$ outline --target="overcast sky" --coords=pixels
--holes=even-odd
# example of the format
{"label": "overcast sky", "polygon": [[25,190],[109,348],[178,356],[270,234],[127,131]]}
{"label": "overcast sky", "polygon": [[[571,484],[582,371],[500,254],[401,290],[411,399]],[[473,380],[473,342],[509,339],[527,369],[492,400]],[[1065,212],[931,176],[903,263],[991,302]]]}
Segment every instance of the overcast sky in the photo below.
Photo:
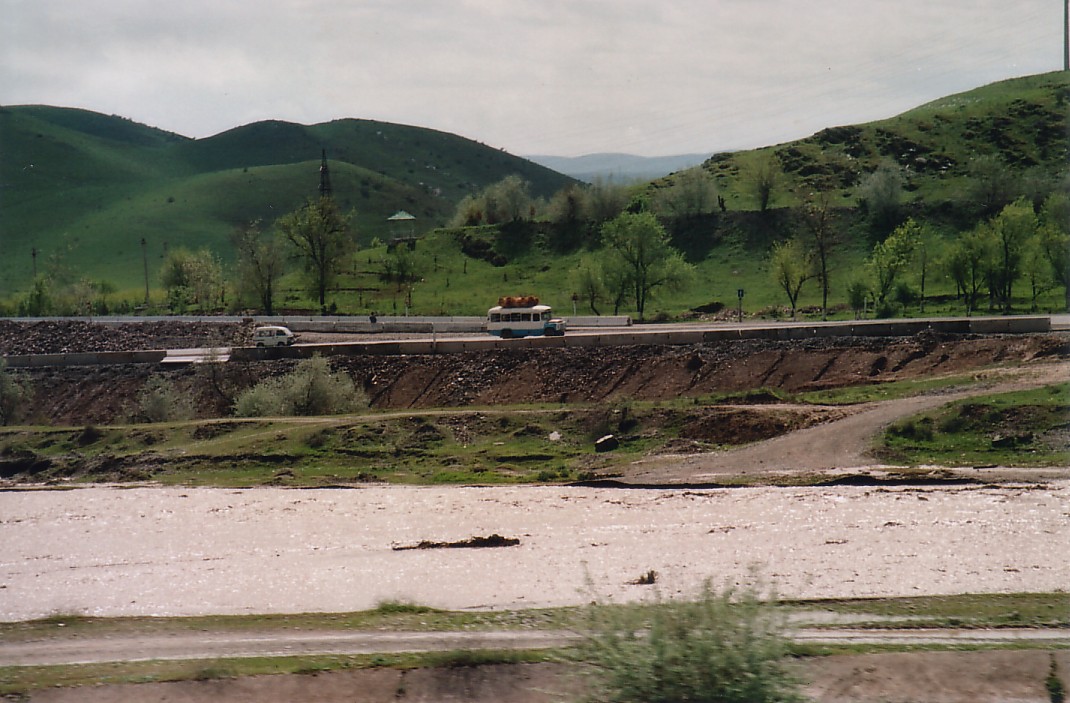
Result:
{"label": "overcast sky", "polygon": [[257,120],[278,119],[309,124],[349,117],[374,119],[446,130],[518,154],[577,155],[600,152],[622,152],[652,156],[764,146],[806,136],[824,127],[889,117],[932,99],[1007,78],[1061,69],[1063,0],[309,0],[0,0],[0,104],[44,104],[83,108],[116,115],[192,137],[205,137]]}

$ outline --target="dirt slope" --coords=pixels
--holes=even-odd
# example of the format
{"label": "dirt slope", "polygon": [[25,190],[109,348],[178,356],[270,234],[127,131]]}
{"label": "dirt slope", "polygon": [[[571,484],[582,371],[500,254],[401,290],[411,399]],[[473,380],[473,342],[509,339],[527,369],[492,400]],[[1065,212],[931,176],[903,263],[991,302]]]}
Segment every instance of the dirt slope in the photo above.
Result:
{"label": "dirt slope", "polygon": [[[1056,334],[983,337],[973,336],[923,334],[907,338],[837,338],[780,342],[749,340],[696,345],[504,350],[443,355],[333,357],[332,364],[349,372],[366,390],[374,407],[399,409],[528,403],[594,403],[627,399],[656,400],[740,391],[763,387],[794,391],[829,388],[968,371],[1002,363],[1015,363],[1047,358],[1070,358],[1068,337]],[[167,376],[179,390],[192,397],[201,417],[226,416],[235,394],[267,376],[287,372],[296,362],[288,361],[230,363],[218,368],[193,367],[163,368],[152,364],[24,370],[36,389],[34,421],[75,425],[121,421],[146,381],[153,376]]]}

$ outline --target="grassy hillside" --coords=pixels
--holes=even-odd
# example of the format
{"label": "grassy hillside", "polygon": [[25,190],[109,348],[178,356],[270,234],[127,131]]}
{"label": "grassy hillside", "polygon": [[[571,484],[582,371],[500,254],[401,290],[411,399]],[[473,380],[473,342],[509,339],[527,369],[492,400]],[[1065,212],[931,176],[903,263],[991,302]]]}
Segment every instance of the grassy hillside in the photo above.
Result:
{"label": "grassy hillside", "polygon": [[991,159],[1020,179],[1031,172],[1050,177],[1065,176],[1068,156],[1068,117],[1070,113],[1070,74],[1058,72],[1004,81],[934,101],[890,119],[860,125],[829,127],[805,139],[752,151],[715,155],[703,165],[716,177],[731,209],[756,209],[750,174],[756,163],[771,156],[782,171],[772,205],[790,205],[797,202],[795,194],[816,191],[835,193],[850,204],[859,186],[883,161],[904,168],[907,192],[912,201],[935,203],[962,198],[979,158]]}
{"label": "grassy hillside", "polygon": [[421,232],[443,224],[462,197],[515,172],[531,183],[534,194],[548,196],[571,180],[540,166],[461,137],[425,129],[361,120],[342,120],[312,127],[272,121],[243,126],[207,139],[194,140],[139,125],[128,120],[80,110],[37,106],[0,108],[0,143],[4,152],[0,172],[0,296],[28,288],[33,272],[32,250],[37,250],[37,271],[63,269],[78,277],[107,281],[120,289],[138,288],[144,279],[140,240],[145,237],[151,276],[169,246],[212,246],[226,261],[231,256],[226,236],[236,227],[258,218],[270,222],[317,194],[321,149],[327,149],[334,195],[345,211],[354,210],[357,233],[363,242],[391,234],[386,218],[402,208],[415,215]]}
{"label": "grassy hillside", "polygon": [[[515,172],[530,182],[535,196],[548,196],[571,181],[566,177],[500,151],[442,132],[363,120],[341,120],[312,127],[272,121],[244,126],[207,139],[192,140],[113,117],[53,107],[0,108],[0,139],[5,157],[0,163],[0,302],[29,289],[32,248],[38,249],[38,272],[57,271],[113,284],[112,300],[138,301],[144,295],[141,238],[145,238],[154,300],[162,300],[156,273],[168,248],[210,246],[230,263],[229,232],[256,218],[269,224],[317,192],[321,148],[328,150],[334,194],[343,211],[353,211],[362,247],[331,300],[341,312],[404,312],[407,307],[419,314],[480,314],[499,294],[536,294],[570,313],[575,272],[595,229],[548,233],[546,223],[535,223],[519,234],[503,234],[492,228],[467,233],[504,256],[506,265],[494,265],[460,244],[465,232],[440,230],[461,198]],[[745,311],[760,311],[785,302],[765,269],[770,242],[802,227],[796,207],[802,194],[829,193],[842,235],[830,274],[833,304],[843,305],[848,278],[857,273],[875,237],[858,205],[867,177],[884,163],[901,169],[905,212],[929,221],[946,240],[975,225],[982,215],[973,201],[981,162],[993,167],[1021,194],[1036,188],[1067,187],[1069,76],[1064,72],[1006,81],[938,100],[893,118],[863,125],[831,127],[803,140],[745,152],[715,155],[700,166],[714,177],[726,209],[672,226],[674,241],[696,268],[690,288],[659,295],[646,314],[676,316],[689,309],[718,302],[734,309],[738,288],[746,290]],[[369,248],[373,238],[387,239],[392,232],[385,219],[401,208],[415,215],[422,239],[415,254],[418,282],[402,287],[383,278],[386,247]],[[959,312],[952,283],[937,272],[927,283],[928,313]],[[753,173],[762,162],[775,164],[778,174],[768,212],[758,212]],[[283,280],[282,308],[315,310],[294,271]],[[677,174],[635,188],[652,192],[673,185]],[[808,285],[799,303],[804,307],[819,303],[816,284]],[[1037,304],[1058,307],[1059,290],[1043,292]]]}

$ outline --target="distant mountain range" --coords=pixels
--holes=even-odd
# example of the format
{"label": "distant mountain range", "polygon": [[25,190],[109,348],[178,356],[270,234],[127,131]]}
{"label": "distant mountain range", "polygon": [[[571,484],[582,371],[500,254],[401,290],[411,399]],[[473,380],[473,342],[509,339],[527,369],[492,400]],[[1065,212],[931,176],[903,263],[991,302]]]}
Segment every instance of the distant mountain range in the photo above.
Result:
{"label": "distant mountain range", "polygon": [[555,171],[589,183],[599,180],[618,183],[644,182],[660,178],[674,172],[699,165],[712,155],[708,153],[700,153],[653,157],[648,157],[619,153],[598,153],[574,157],[566,157],[543,155],[531,155],[523,157]]}

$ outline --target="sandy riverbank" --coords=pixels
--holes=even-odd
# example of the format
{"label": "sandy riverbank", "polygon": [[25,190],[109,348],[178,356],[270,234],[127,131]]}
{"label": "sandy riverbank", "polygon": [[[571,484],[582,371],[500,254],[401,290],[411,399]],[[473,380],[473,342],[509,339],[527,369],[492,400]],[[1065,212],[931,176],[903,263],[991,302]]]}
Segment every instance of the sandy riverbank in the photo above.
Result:
{"label": "sandy riverbank", "polygon": [[[1070,480],[1041,487],[762,488],[694,490],[627,490],[549,487],[463,488],[375,487],[345,490],[125,488],[95,487],[63,491],[14,491],[0,494],[0,619],[10,621],[70,612],[104,616],[343,611],[367,609],[384,600],[404,600],[445,608],[519,608],[585,603],[595,597],[625,601],[651,595],[651,587],[629,584],[650,570],[659,572],[657,587],[665,595],[690,592],[704,579],[742,578],[756,564],[784,595],[801,598],[1056,590],[1070,584]],[[424,541],[452,541],[495,534],[521,540],[518,546],[477,549],[395,550]]]}

